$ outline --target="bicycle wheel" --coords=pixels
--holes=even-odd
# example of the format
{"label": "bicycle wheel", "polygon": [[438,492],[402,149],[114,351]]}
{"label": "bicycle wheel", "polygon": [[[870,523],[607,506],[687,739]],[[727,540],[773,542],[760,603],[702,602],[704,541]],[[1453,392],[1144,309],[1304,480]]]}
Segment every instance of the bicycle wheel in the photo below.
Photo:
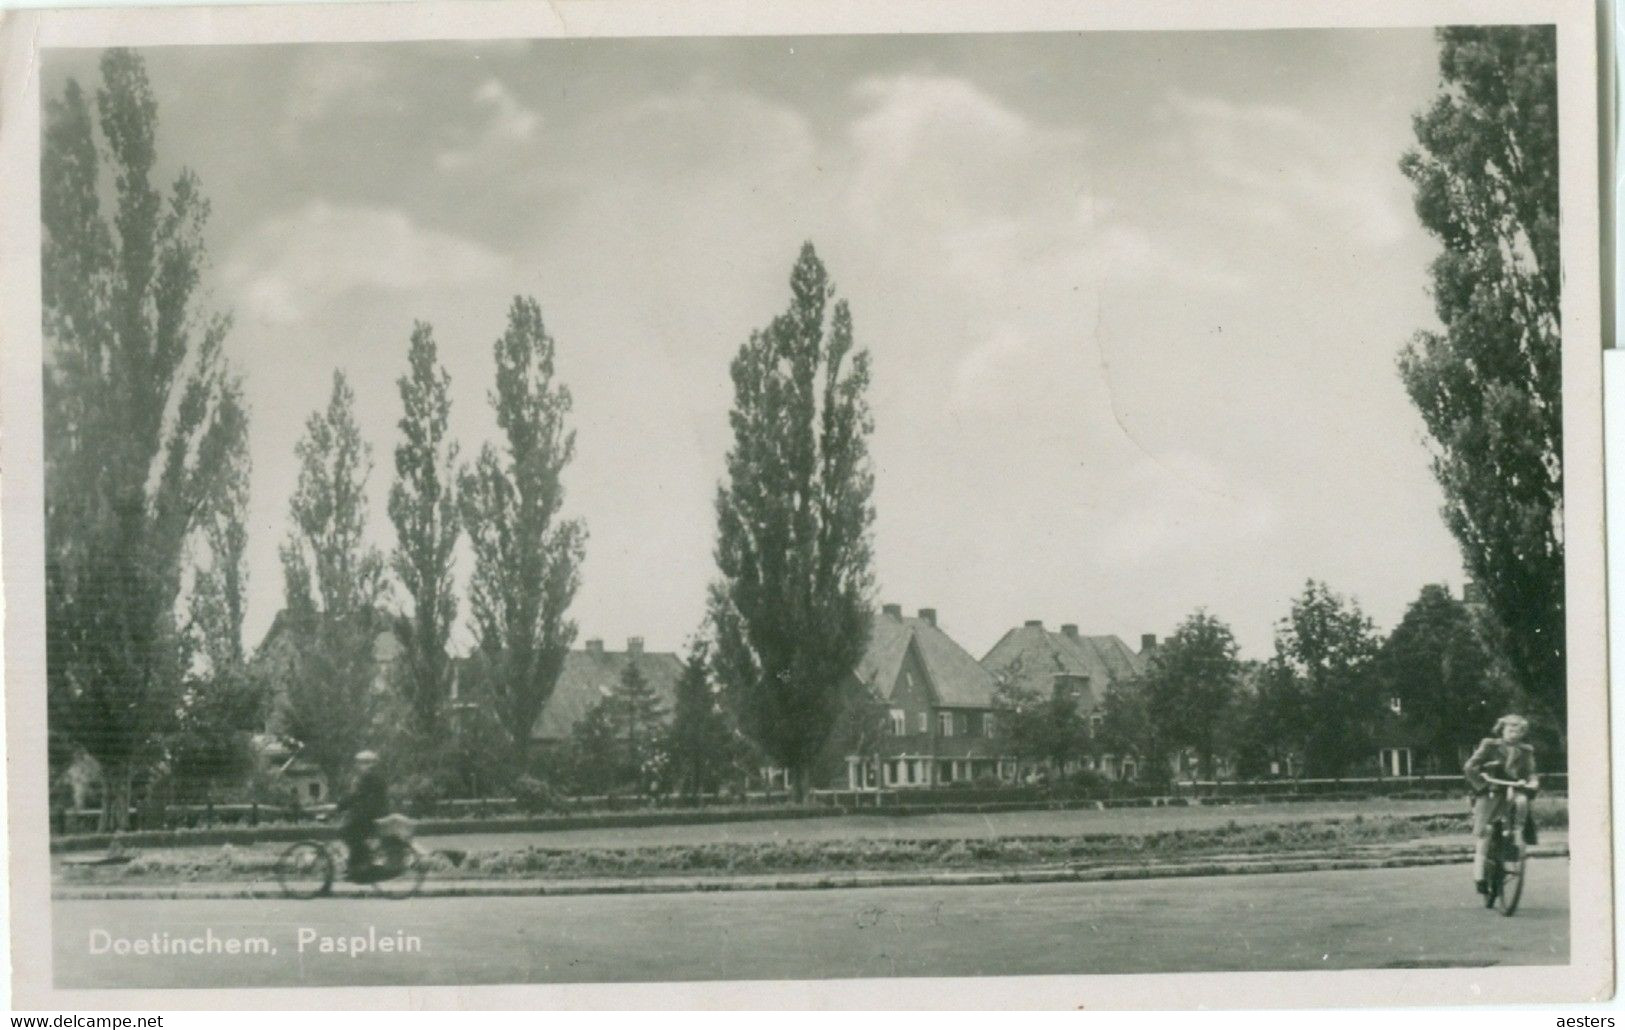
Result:
{"label": "bicycle wheel", "polygon": [[333,858],[324,845],[315,841],[302,841],[287,848],[278,859],[276,866],[276,879],[283,892],[293,898],[306,899],[314,897],[330,888],[335,872]]}
{"label": "bicycle wheel", "polygon": [[392,899],[402,899],[416,894],[421,887],[427,872],[427,866],[422,854],[414,844],[408,842],[382,845],[380,849],[380,876],[370,884],[377,893]]}
{"label": "bicycle wheel", "polygon": [[1503,886],[1503,874],[1501,862],[1501,836],[1499,824],[1491,826],[1489,843],[1486,852],[1485,875],[1486,890],[1483,896],[1484,906],[1488,908],[1495,908]]}
{"label": "bicycle wheel", "polygon": [[1509,839],[1504,839],[1504,846],[1508,851],[1504,852],[1500,862],[1502,882],[1498,894],[1498,905],[1503,915],[1509,917],[1516,913],[1524,887],[1527,873],[1527,857],[1517,843]]}

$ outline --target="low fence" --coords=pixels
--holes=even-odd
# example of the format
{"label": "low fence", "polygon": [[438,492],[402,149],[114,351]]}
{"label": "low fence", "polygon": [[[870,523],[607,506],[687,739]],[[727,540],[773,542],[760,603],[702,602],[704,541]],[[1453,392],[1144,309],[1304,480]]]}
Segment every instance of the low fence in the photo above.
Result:
{"label": "low fence", "polygon": [[[793,804],[783,792],[756,793],[742,803],[739,796],[708,798],[699,803],[679,798],[580,797],[569,800],[570,810],[541,814],[519,814],[512,798],[462,799],[438,803],[439,814],[417,820],[420,835],[561,831],[851,816],[899,817],[1024,811],[1174,807],[1307,802],[1372,798],[1441,798],[1462,795],[1464,784],[1459,776],[1233,781],[1182,781],[1163,791],[1111,785],[1108,797],[1079,788],[1015,787],[810,792],[806,804]],[[118,845],[133,847],[246,845],[258,842],[286,842],[335,834],[333,826],[316,818],[332,806],[301,809],[291,814],[273,805],[198,805],[218,822],[189,826],[135,827],[119,834],[93,832],[95,812],[78,812],[93,821],[81,832],[54,833],[50,848],[55,852],[99,850]],[[1566,794],[1567,775],[1558,773],[1542,776],[1544,793]]]}
{"label": "low fence", "polygon": [[[594,795],[562,797],[544,810],[526,809],[515,797],[439,799],[429,802],[403,802],[401,807],[416,817],[427,819],[471,819],[548,814],[612,813],[788,805],[794,798],[786,791],[753,791],[723,794],[681,795]],[[212,828],[253,828],[268,824],[319,826],[321,818],[335,809],[333,804],[298,805],[255,802],[203,804],[131,804],[128,826],[132,832]],[[102,820],[100,808],[58,809],[51,814],[53,834],[61,836],[95,833]]]}
{"label": "low fence", "polygon": [[[1175,796],[1202,798],[1218,798],[1240,796],[1336,796],[1353,795],[1390,797],[1417,796],[1444,796],[1463,793],[1466,789],[1464,777],[1456,774],[1398,777],[1322,778],[1215,781],[1176,781],[1172,786]],[[1541,774],[1542,791],[1549,794],[1567,794],[1568,777],[1565,771]]]}
{"label": "low fence", "polygon": [[[767,806],[678,810],[674,809],[531,816],[520,815],[417,820],[416,833],[421,836],[533,832],[749,822],[753,821],[828,817],[843,814],[838,810],[811,806],[777,805]],[[242,846],[258,843],[287,843],[312,838],[330,838],[337,835],[337,827],[327,821],[232,827],[219,826],[193,829],[137,830],[115,833],[85,833],[54,837],[50,846],[53,853],[99,850],[114,848]]]}

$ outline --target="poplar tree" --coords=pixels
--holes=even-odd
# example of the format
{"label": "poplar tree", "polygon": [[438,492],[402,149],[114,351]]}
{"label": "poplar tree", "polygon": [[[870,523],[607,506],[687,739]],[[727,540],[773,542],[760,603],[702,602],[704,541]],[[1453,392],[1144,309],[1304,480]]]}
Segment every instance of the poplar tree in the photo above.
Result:
{"label": "poplar tree", "polygon": [[1401,376],[1432,440],[1433,470],[1445,496],[1443,516],[1460,546],[1467,572],[1482,590],[1495,622],[1496,642],[1526,693],[1562,721],[1566,712],[1565,586],[1563,528],[1561,313],[1555,28],[1540,26],[1449,27],[1439,30],[1441,91],[1431,107],[1413,121],[1419,146],[1405,154],[1400,165],[1415,186],[1415,209],[1423,225],[1443,246],[1431,269],[1433,300],[1444,331],[1419,331],[1398,359]]}
{"label": "poplar tree", "polygon": [[504,333],[495,344],[496,384],[490,398],[504,442],[499,448],[486,443],[475,465],[462,474],[460,501],[475,560],[470,587],[470,604],[475,634],[489,672],[488,691],[509,738],[514,769],[521,768],[528,755],[531,730],[553,691],[577,627],[566,615],[579,585],[579,568],[584,556],[586,529],[582,521],[562,517],[565,491],[561,475],[574,456],[575,432],[566,426],[572,395],[555,376],[555,343],[545,328],[540,307],[533,298],[515,297]]}
{"label": "poplar tree", "polygon": [[449,437],[449,376],[439,361],[431,326],[420,322],[413,325],[408,356],[409,372],[397,381],[404,412],[398,424],[401,436],[394,453],[396,477],[389,496],[388,511],[398,539],[390,564],[410,603],[410,609],[395,618],[395,632],[402,648],[396,680],[409,706],[411,726],[418,748],[436,749],[450,738],[447,710],[453,672],[447,646],[458,606],[453,581],[453,554],[462,529],[456,483],[458,448]]}
{"label": "poplar tree", "polygon": [[45,104],[41,173],[47,683],[51,737],[70,746],[52,748],[60,759],[77,752],[93,757],[103,777],[102,829],[125,828],[133,782],[157,761],[176,718],[188,659],[178,615],[187,582],[188,552],[230,478],[229,462],[245,428],[240,392],[221,355],[230,320],[201,310],[199,294],[209,205],[193,172],[181,170],[166,191],[156,185],[158,108],[140,55],[117,48],[102,54],[95,108],[74,79]]}
{"label": "poplar tree", "polygon": [[714,668],[741,727],[769,759],[789,770],[797,797],[804,796],[816,760],[838,719],[846,685],[866,648],[872,611],[872,476],[867,445],[874,423],[866,400],[871,368],[867,351],[855,349],[850,308],[837,294],[811,243],[806,243],[792,271],[790,308],[748,338],[730,365],[735,398],[729,418],[733,439],[717,498],[718,531],[715,554],[720,574],[710,590],[709,613],[715,641]]}
{"label": "poplar tree", "polygon": [[291,529],[281,549],[288,628],[293,646],[283,686],[284,727],[337,789],[356,754],[375,732],[381,705],[375,649],[377,634],[387,628],[378,606],[384,587],[384,558],[365,539],[367,516],[366,490],[372,467],[371,452],[354,420],[354,396],[342,372],[335,371],[327,409],[311,414],[295,451],[300,465],[297,485],[290,503]]}

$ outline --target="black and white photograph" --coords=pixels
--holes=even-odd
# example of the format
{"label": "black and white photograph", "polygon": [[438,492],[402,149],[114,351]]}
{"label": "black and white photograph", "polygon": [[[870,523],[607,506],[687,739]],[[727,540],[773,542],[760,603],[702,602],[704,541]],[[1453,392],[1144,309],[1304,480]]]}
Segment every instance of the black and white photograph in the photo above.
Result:
{"label": "black and white photograph", "polygon": [[[258,1005],[299,1006],[331,989],[496,990],[525,1008],[565,1004],[548,990],[598,985],[601,1004],[802,1005],[773,986],[815,980],[879,1006],[1310,1004],[1583,1001],[1613,994],[1612,861],[1603,589],[1602,331],[1594,9],[1563,3],[1381,5],[1360,21],[1329,6],[1080,7],[1052,25],[1030,5],[951,5],[823,25],[813,5],[768,5],[748,24],[733,5],[509,5],[501,18],[459,5],[37,13],[6,28],[3,161],[27,176],[5,203],[5,635],[13,960],[18,998],[162,998],[165,1007],[232,1006],[220,992],[263,988]],[[481,1005],[467,990],[412,1004]]]}

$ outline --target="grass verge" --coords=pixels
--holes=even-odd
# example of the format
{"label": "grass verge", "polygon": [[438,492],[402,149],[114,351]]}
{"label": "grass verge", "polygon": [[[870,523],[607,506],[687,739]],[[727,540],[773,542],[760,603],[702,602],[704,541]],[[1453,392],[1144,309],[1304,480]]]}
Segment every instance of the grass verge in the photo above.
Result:
{"label": "grass verge", "polygon": [[[1284,855],[1336,852],[1341,849],[1463,835],[1469,827],[1464,815],[1431,815],[1416,817],[1384,816],[1258,824],[1231,822],[1218,827],[1173,829],[1153,832],[963,838],[800,840],[611,847],[446,849],[432,854],[430,877],[452,879],[530,879],[629,878],[680,874],[741,875],[801,872],[904,871],[951,871],[1126,862],[1170,862],[1217,855]],[[241,849],[227,844],[217,850],[179,854],[160,850],[141,853],[125,864],[100,866],[59,865],[59,884],[165,883],[247,881],[271,876],[279,849]],[[1545,830],[1567,827],[1567,805],[1537,805],[1537,823]]]}

